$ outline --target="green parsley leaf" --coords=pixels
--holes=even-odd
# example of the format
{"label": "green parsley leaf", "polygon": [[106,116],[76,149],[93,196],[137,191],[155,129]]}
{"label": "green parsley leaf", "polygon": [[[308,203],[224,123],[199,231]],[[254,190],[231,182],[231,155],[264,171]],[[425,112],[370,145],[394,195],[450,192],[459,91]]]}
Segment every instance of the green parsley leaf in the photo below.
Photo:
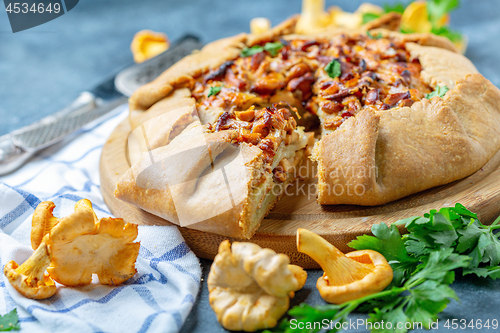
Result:
{"label": "green parsley leaf", "polygon": [[383,10],[384,8],[385,13],[394,12],[402,14],[406,8],[408,4],[408,1],[406,4],[402,3],[388,4],[383,5]]}
{"label": "green parsley leaf", "polygon": [[216,95],[221,91],[222,87],[223,86],[211,86],[210,85],[209,90],[207,97],[210,97]]}
{"label": "green parsley leaf", "polygon": [[256,45],[249,48],[247,47],[242,50],[240,56],[243,57],[248,57],[253,55],[264,51],[264,48],[261,46]]}
{"label": "green parsley leaf", "polygon": [[446,85],[442,86],[437,85],[435,90],[434,91],[430,93],[425,95],[425,98],[430,99],[436,96],[443,98],[447,91],[449,91],[449,89]]}
{"label": "green parsley leaf", "polygon": [[500,242],[497,237],[490,232],[481,234],[479,238],[477,247],[482,254],[482,263],[487,263],[491,266],[498,266],[500,263]]}
{"label": "green parsley leaf", "polygon": [[248,57],[261,52],[266,51],[270,53],[273,57],[277,55],[284,45],[282,43],[278,42],[267,42],[263,47],[258,45],[255,45],[249,48],[248,47],[243,49],[240,54],[241,57]]}
{"label": "green parsley leaf", "polygon": [[480,277],[485,278],[489,277],[492,279],[496,279],[500,278],[500,266],[493,267],[491,266],[489,267],[474,268],[464,269],[463,274],[464,275],[470,274],[474,274]]}
{"label": "green parsley leaf", "polygon": [[332,60],[332,61],[327,64],[324,68],[324,69],[331,78],[335,78],[340,76],[341,74],[341,65],[339,61],[335,59]]}
{"label": "green parsley leaf", "polygon": [[427,0],[427,10],[429,15],[429,19],[434,26],[444,15],[445,15],[451,11],[459,6],[459,0]]}
{"label": "green parsley leaf", "polygon": [[477,245],[480,237],[482,233],[486,232],[486,230],[482,229],[477,221],[472,220],[474,221],[464,229],[457,231],[460,236],[457,248],[458,253],[472,252]]}
{"label": "green parsley leaf", "polygon": [[[402,303],[393,309],[388,309],[387,311],[383,311],[378,308],[375,308],[373,313],[370,313],[367,321],[371,323],[376,327],[374,323],[379,323],[383,322],[386,323],[383,328],[372,331],[379,333],[404,333],[408,330],[404,328],[404,324],[409,321],[408,317],[405,313],[403,309],[404,302]],[[393,329],[386,328],[389,326],[387,323],[391,323],[390,327]]]}
{"label": "green parsley leaf", "polygon": [[17,309],[13,309],[12,311],[2,316],[0,316],[0,331],[5,331],[20,330],[19,317],[18,319]]}
{"label": "green parsley leaf", "polygon": [[271,56],[275,57],[283,47],[283,46],[284,45],[279,42],[275,42],[273,43],[269,42],[264,45],[264,50],[270,53],[271,55]]}
{"label": "green parsley leaf", "polygon": [[371,34],[371,33],[372,32],[368,31],[366,32],[369,38],[374,39],[378,39],[382,38],[382,37],[381,33],[379,33],[376,35]]}
{"label": "green parsley leaf", "polygon": [[364,24],[376,19],[380,17],[381,15],[374,13],[367,12],[362,14],[362,24]]}
{"label": "green parsley leaf", "polygon": [[399,286],[402,282],[408,278],[410,274],[414,271],[418,263],[418,259],[410,257],[405,247],[405,244],[397,228],[394,224],[389,227],[386,224],[382,223],[373,225],[371,230],[374,236],[364,235],[357,237],[357,239],[350,242],[348,246],[357,250],[368,249],[376,251],[383,255],[392,266],[394,275],[392,285]]}
{"label": "green parsley leaf", "polygon": [[443,26],[442,26],[438,28],[437,27],[433,27],[431,31],[433,34],[445,37],[449,39],[450,41],[455,42],[460,42],[462,39],[462,34],[458,32],[454,31],[447,27]]}

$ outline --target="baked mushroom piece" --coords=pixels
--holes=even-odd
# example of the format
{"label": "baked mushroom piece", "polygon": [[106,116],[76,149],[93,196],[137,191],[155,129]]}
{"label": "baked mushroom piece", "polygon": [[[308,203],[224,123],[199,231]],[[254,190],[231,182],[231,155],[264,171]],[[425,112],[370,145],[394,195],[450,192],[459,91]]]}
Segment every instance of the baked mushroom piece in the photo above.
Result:
{"label": "baked mushroom piece", "polygon": [[313,258],[321,267],[324,271],[323,276],[318,279],[317,284],[318,289],[322,298],[327,302],[335,304],[339,304],[366,296],[383,290],[390,284],[393,278],[393,272],[391,267],[383,256],[378,252],[371,250],[364,250],[351,252],[344,254],[334,246],[318,235],[308,230],[299,228],[297,231],[297,245],[298,251],[306,254]]}
{"label": "baked mushroom piece", "polygon": [[219,253],[215,258],[208,277],[209,301],[221,325],[228,330],[241,330],[252,332],[261,329],[274,327],[277,323],[279,318],[288,310],[290,297],[294,296],[294,292],[302,288],[307,277],[307,273],[300,267],[293,265],[289,265],[289,259],[286,255],[277,253],[269,249],[264,249],[252,243],[244,243],[236,242],[232,244],[226,240],[220,244]]}

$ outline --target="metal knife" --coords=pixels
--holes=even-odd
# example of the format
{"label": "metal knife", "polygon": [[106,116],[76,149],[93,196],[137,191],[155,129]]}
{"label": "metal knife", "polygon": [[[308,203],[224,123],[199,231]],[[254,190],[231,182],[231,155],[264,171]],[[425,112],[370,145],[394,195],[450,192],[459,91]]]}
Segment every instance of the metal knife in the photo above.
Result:
{"label": "metal knife", "polygon": [[151,81],[176,62],[196,49],[200,49],[202,45],[198,38],[193,36],[185,36],[170,48],[161,54],[145,62],[133,65],[123,70],[116,75],[105,81],[94,88],[84,92],[67,107],[32,124],[16,130],[0,137],[0,176],[9,173],[18,168],[37,152],[61,140],[86,125],[106,114],[118,106],[126,102],[137,88]]}

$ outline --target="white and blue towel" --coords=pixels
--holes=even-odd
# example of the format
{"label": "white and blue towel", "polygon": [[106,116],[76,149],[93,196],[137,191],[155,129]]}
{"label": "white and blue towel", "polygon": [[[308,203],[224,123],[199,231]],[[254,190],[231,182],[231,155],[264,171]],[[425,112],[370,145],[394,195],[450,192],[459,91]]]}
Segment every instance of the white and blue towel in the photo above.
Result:
{"label": "white and blue towel", "polygon": [[111,118],[88,127],[71,139],[43,151],[15,173],[0,178],[0,266],[2,270],[0,278],[0,316],[17,307],[22,332],[179,332],[193,305],[199,289],[201,272],[198,260],[185,243],[176,226],[140,226],[137,240],[141,241],[140,253],[136,263],[137,275],[118,287],[105,286],[94,282],[88,286],[77,288],[59,286],[57,293],[49,299],[38,301],[25,298],[12,287],[3,275],[3,266],[12,259],[21,265],[31,254],[30,238],[31,218],[34,210],[41,201],[51,200],[56,204],[54,215],[60,217],[72,213],[76,202],[84,197],[90,199],[98,217],[112,216],[102,199],[99,187],[99,160],[102,147],[110,133],[126,117],[127,109],[123,106],[113,112]]}

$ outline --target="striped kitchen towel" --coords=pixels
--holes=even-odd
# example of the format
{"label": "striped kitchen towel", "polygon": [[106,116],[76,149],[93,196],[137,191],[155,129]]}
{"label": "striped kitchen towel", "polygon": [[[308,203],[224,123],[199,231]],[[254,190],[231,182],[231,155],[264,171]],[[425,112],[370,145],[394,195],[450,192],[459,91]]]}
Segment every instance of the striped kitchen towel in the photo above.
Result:
{"label": "striped kitchen towel", "polygon": [[0,280],[0,316],[17,307],[20,320],[21,332],[176,332],[180,330],[195,301],[200,284],[201,274],[199,263],[184,241],[176,226],[140,226],[138,239],[142,243],[136,264],[137,272],[135,276],[118,287],[104,286],[94,282],[86,287],[72,288],[59,285],[56,295],[48,299],[39,301],[28,299],[19,294],[9,283],[3,274],[3,266],[12,259],[21,265],[31,254],[30,238],[31,218],[34,210],[41,201],[51,200],[56,204],[54,215],[60,217],[72,213],[75,202],[83,198],[91,199],[98,217],[111,216],[100,193],[98,164],[102,147],[110,133],[127,116],[126,106],[121,106],[105,120],[81,130],[76,136],[41,152],[27,164],[12,174],[0,178],[0,265],[2,269]]}

